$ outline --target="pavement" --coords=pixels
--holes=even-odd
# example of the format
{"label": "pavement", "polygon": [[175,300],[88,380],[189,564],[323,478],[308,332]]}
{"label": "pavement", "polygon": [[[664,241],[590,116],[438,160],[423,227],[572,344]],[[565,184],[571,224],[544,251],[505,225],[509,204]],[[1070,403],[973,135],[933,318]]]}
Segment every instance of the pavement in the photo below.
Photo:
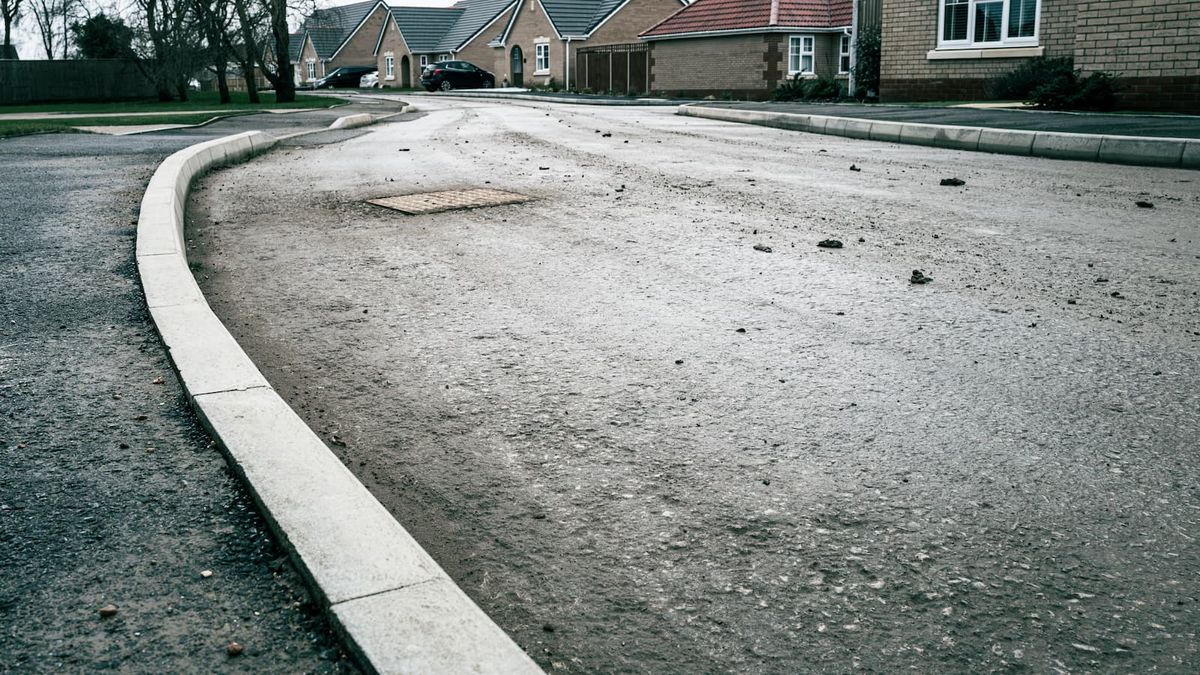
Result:
{"label": "pavement", "polygon": [[[209,178],[196,193],[191,246],[207,298],[278,391],[473,599],[548,671],[559,672],[1195,672],[1200,668],[1198,515],[1200,420],[1199,185],[1190,171],[976,153],[809,134],[674,115],[671,109],[590,107],[428,97],[419,116],[331,147],[290,147]],[[522,204],[410,217],[366,203],[382,196],[475,187],[509,190],[536,198]]]}
{"label": "pavement", "polygon": [[1046,111],[1023,109],[982,109],[958,107],[936,107],[889,105],[831,105],[796,103],[722,102],[702,102],[703,107],[838,117],[887,121],[1031,131],[1047,131],[1064,133],[1200,139],[1200,116],[1139,114],[1114,114]]}
{"label": "pavement", "polygon": [[[5,307],[0,330],[0,544],[0,672],[51,672],[114,669],[139,672],[274,671],[337,673],[355,671],[320,608],[244,489],[194,417],[148,314],[134,260],[135,224],[145,184],[163,158],[181,147],[252,128],[265,128],[282,135],[324,128],[346,109],[285,115],[240,116],[201,128],[122,138],[94,135],[49,134],[0,140],[0,223],[0,306]],[[311,143],[365,133],[357,130],[319,134]],[[99,613],[107,604],[116,607],[112,617]],[[241,645],[241,654],[229,655],[231,642]]]}

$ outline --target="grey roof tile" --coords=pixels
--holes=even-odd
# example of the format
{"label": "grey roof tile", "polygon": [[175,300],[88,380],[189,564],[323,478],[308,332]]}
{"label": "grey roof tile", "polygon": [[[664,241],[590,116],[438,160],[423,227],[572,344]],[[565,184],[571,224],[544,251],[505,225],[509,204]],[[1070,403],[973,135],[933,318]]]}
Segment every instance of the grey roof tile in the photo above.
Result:
{"label": "grey roof tile", "polygon": [[542,0],[542,4],[559,34],[566,36],[588,35],[601,22],[623,4],[624,0]]}
{"label": "grey roof tile", "polygon": [[302,27],[312,36],[314,47],[321,59],[328,59],[335,53],[381,0],[365,0],[356,3],[316,10],[306,19]]}
{"label": "grey roof tile", "polygon": [[454,26],[465,11],[461,8],[403,7],[391,7],[391,13],[410,51],[415,53],[432,52],[437,50],[441,41]]}
{"label": "grey roof tile", "polygon": [[304,45],[305,34],[302,31],[301,33],[289,34],[289,54],[290,62],[295,63],[299,62]]}
{"label": "grey roof tile", "polygon": [[467,41],[478,33],[518,0],[469,0],[464,4],[462,14],[451,29],[446,34],[438,44],[438,50],[446,52],[456,51]]}

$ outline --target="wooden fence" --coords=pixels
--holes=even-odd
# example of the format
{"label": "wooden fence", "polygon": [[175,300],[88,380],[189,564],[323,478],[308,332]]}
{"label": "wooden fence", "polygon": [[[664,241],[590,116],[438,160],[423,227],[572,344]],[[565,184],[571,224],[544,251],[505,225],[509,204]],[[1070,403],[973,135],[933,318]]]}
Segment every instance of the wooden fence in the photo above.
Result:
{"label": "wooden fence", "polygon": [[650,47],[645,44],[620,44],[581,48],[576,53],[576,87],[580,90],[589,90],[596,93],[638,94],[650,92]]}

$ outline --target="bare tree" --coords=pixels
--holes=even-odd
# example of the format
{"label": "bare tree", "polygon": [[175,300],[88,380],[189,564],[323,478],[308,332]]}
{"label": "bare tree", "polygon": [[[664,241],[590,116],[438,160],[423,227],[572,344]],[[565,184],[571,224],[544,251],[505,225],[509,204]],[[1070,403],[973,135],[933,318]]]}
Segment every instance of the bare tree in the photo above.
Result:
{"label": "bare tree", "polygon": [[148,44],[147,49],[151,70],[150,75],[154,82],[160,101],[167,101],[177,96],[182,102],[188,99],[188,82],[203,50],[203,35],[197,28],[192,0],[134,0],[143,19],[142,24]]}
{"label": "bare tree", "polygon": [[[311,0],[251,0],[233,0],[241,28],[241,37],[245,49],[274,88],[277,102],[291,102],[295,100],[295,86],[290,59],[288,20],[289,11],[306,10],[311,13],[316,4]],[[271,59],[267,60],[266,45],[270,45]]]}
{"label": "bare tree", "polygon": [[3,52],[7,53],[11,44],[11,31],[13,27],[17,25],[22,17],[22,6],[23,0],[0,0],[0,18],[2,18],[4,29]]}
{"label": "bare tree", "polygon": [[31,0],[31,8],[47,59],[56,59],[56,52],[61,54],[61,58],[68,58],[70,42],[69,37],[69,25],[78,18],[82,8],[80,0]]}
{"label": "bare tree", "polygon": [[228,62],[233,53],[230,32],[233,26],[233,0],[192,0],[194,13],[200,30],[204,38],[205,50],[210,67],[216,76],[220,103],[227,104],[231,102],[227,76]]}

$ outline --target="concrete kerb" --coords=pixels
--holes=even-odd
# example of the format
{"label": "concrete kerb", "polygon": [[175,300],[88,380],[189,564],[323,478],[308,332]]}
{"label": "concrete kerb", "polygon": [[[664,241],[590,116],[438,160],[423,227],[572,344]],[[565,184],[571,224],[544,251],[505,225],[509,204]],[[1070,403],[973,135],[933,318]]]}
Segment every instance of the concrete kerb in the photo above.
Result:
{"label": "concrete kerb", "polygon": [[1064,159],[1174,168],[1200,169],[1200,139],[1143,137],[1002,129],[885,121],[768,111],[758,111],[711,107],[700,104],[686,104],[679,107],[677,114],[724,121],[755,124],[770,127],[848,137],[955,149]]}
{"label": "concrete kerb", "polygon": [[440,97],[451,97],[485,99],[505,99],[538,102],[546,102],[581,105],[614,106],[672,106],[679,105],[678,101],[673,101],[665,99],[631,99],[609,98],[594,98],[542,95],[535,95],[516,93],[490,92],[483,91],[467,92],[454,90],[450,92],[419,94]]}
{"label": "concrete kerb", "polygon": [[463,592],[273,389],[209,307],[188,267],[183,235],[183,206],[193,178],[215,167],[246,160],[275,146],[277,139],[261,132],[249,132],[195,145],[175,153],[159,166],[143,199],[138,225],[136,257],[150,312],[198,418],[216,440],[234,471],[242,477],[265,517],[326,608],[331,621],[365,670],[380,673],[542,673],[536,664]]}

